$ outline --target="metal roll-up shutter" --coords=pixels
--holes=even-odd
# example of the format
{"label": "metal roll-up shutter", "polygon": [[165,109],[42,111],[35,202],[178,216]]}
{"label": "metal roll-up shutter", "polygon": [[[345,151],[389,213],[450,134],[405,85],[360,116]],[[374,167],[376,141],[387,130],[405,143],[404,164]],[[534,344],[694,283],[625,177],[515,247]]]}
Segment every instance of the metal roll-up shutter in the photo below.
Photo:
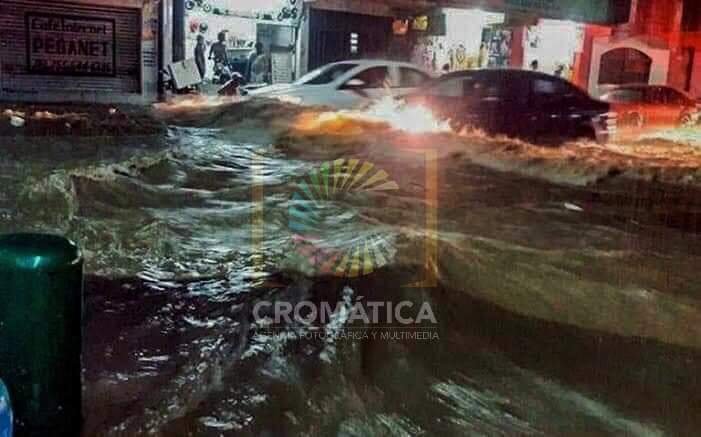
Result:
{"label": "metal roll-up shutter", "polygon": [[141,93],[140,51],[141,45],[141,17],[139,9],[81,5],[75,4],[65,5],[49,2],[2,0],[0,4],[0,94],[23,93],[36,93],[56,91],[67,92],[94,92]]}

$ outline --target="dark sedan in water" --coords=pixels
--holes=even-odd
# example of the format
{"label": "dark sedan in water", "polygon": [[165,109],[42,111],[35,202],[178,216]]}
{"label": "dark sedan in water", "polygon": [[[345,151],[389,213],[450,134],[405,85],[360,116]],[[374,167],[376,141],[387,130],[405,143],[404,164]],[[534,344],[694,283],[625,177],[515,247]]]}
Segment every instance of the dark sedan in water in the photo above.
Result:
{"label": "dark sedan in water", "polygon": [[607,141],[616,131],[616,117],[607,103],[593,99],[583,91],[563,79],[533,71],[509,70],[474,70],[457,72],[442,76],[407,98],[407,102],[424,104],[432,109],[437,116],[450,120],[454,129],[460,130],[466,127],[482,129],[491,134],[501,134],[541,142],[557,142],[570,139],[585,138]]}

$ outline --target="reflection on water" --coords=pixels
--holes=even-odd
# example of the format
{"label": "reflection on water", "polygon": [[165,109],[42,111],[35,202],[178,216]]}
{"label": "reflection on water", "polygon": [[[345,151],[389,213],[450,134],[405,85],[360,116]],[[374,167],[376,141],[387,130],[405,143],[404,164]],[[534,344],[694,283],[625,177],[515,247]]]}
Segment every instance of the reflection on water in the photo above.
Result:
{"label": "reflection on water", "polygon": [[[79,242],[85,253],[88,273],[85,358],[87,435],[355,435],[682,434],[698,429],[700,316],[698,297],[698,197],[690,187],[688,192],[572,172],[570,168],[538,166],[556,154],[566,163],[568,149],[538,151],[542,155],[505,168],[570,184],[559,185],[475,166],[475,162],[499,169],[499,153],[488,155],[485,150],[511,151],[532,146],[479,136],[411,135],[353,120],[355,136],[347,139],[288,129],[299,111],[279,103],[238,109],[229,102],[200,102],[194,117],[190,102],[168,114],[186,127],[172,127],[167,138],[116,138],[80,141],[4,140],[0,176],[0,231],[39,230],[64,233]],[[437,310],[439,340],[431,341],[364,339],[316,340],[304,335],[312,330],[337,329],[344,321],[324,327],[296,323],[272,332],[250,317],[252,305],[261,300],[349,302],[369,298],[380,301],[428,301]],[[327,275],[304,266],[309,254],[299,251],[300,233],[317,247],[347,247],[379,233],[391,240],[392,254],[365,275]],[[392,190],[361,190],[320,203],[320,196],[296,196],[306,175],[318,173],[323,164],[341,159],[370,162],[386,173],[377,181],[397,183]],[[438,240],[437,288],[406,288],[422,278],[427,237]],[[430,230],[426,156],[438,158],[438,228]],[[319,216],[304,233],[290,225],[290,212],[300,209]],[[620,156],[623,152],[584,144],[591,156]]]}

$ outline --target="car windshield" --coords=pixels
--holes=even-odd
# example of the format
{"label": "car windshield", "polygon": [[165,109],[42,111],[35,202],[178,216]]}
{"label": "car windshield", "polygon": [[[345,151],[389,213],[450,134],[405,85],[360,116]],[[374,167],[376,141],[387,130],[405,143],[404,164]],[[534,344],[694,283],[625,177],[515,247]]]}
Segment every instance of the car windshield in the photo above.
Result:
{"label": "car windshield", "polygon": [[302,85],[319,85],[331,83],[340,76],[358,65],[354,63],[341,63],[339,64],[333,64],[320,67],[306,74],[296,81],[295,84]]}

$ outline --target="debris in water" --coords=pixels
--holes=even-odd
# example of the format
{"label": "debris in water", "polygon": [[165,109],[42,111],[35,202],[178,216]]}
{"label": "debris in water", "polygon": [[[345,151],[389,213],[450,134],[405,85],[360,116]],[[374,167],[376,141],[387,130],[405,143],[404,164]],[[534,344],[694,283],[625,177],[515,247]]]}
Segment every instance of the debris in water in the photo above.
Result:
{"label": "debris in water", "polygon": [[21,117],[14,115],[13,114],[10,118],[10,124],[15,127],[20,128],[18,127],[23,127],[25,124],[25,119]]}
{"label": "debris in water", "polygon": [[568,211],[582,212],[585,210],[584,209],[575,204],[567,202],[564,204],[565,209],[570,210]]}

